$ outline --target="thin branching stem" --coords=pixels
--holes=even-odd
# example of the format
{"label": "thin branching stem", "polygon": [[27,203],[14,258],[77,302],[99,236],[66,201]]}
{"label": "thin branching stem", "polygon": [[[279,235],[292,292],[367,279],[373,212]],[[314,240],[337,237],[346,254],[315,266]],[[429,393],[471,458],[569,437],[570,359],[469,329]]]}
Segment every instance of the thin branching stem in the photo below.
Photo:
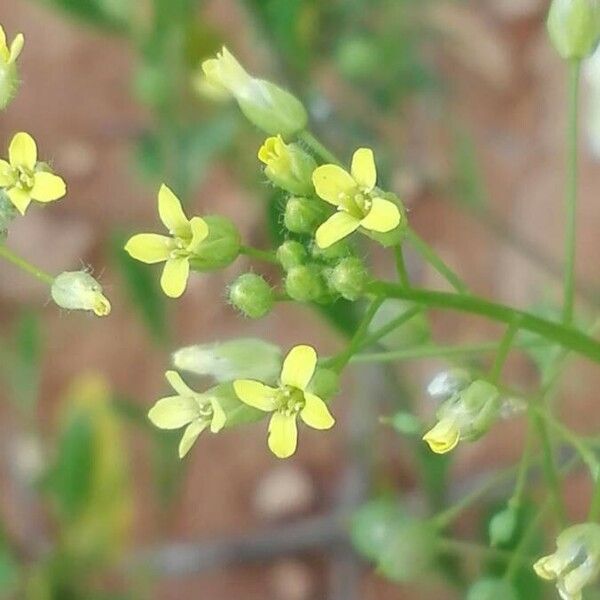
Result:
{"label": "thin branching stem", "polygon": [[23,271],[33,276],[46,284],[51,286],[54,280],[54,277],[29,262],[12,251],[8,249],[8,247],[0,243],[0,257],[4,259]]}

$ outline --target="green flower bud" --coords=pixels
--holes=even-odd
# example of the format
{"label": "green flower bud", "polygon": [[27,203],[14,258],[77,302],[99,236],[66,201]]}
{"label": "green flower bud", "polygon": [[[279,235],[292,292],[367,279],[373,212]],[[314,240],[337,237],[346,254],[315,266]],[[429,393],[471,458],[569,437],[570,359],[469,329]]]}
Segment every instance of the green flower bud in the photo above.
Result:
{"label": "green flower bud", "polygon": [[102,294],[102,287],[90,274],[85,271],[79,271],[75,272],[63,272],[55,278],[51,288],[51,294],[54,301],[60,307],[71,310],[87,310],[92,311],[98,316],[105,316],[109,314],[111,310],[111,305],[107,298]]}
{"label": "green flower bud", "polygon": [[347,300],[354,301],[359,299],[364,293],[365,287],[369,280],[369,275],[362,260],[356,257],[348,257],[340,261],[328,274],[327,281],[331,289],[338,293]]}
{"label": "green flower bud", "polygon": [[314,258],[325,261],[336,261],[351,254],[352,249],[348,241],[342,240],[324,249],[318,247],[316,243],[311,246],[311,253]]}
{"label": "green flower bud", "polygon": [[205,216],[204,220],[208,226],[208,235],[205,240],[201,243],[190,260],[190,265],[194,270],[201,271],[208,271],[220,269],[225,267],[232,263],[238,256],[240,251],[241,239],[239,231],[232,221],[222,216]]}
{"label": "green flower bud", "polygon": [[338,394],[340,387],[339,374],[331,369],[321,368],[317,368],[310,383],[309,390],[321,398],[326,400]]}
{"label": "green flower bud", "polygon": [[270,312],[274,303],[274,297],[273,292],[269,284],[259,275],[252,273],[246,273],[239,276],[229,289],[229,302],[248,318],[257,319],[262,318]]}
{"label": "green flower bud", "polygon": [[266,139],[259,150],[258,157],[266,166],[264,171],[267,177],[277,186],[289,192],[296,194],[310,194],[314,189],[312,181],[312,174],[317,165],[313,157],[296,144],[286,144],[280,135]]}
{"label": "green flower bud", "polygon": [[284,222],[285,226],[289,231],[300,234],[313,234],[319,225],[325,220],[326,214],[323,206],[316,201],[300,197],[292,197],[287,202],[284,217]]}
{"label": "green flower bud", "polygon": [[230,381],[237,379],[254,379],[266,382],[275,382],[281,370],[282,358],[280,347],[256,338],[242,338],[228,341],[209,344],[196,345],[182,348],[173,353],[172,358],[173,364],[177,370],[186,371],[203,376],[211,376],[219,382]]}
{"label": "green flower bud", "polygon": [[548,14],[547,27],[550,38],[555,48],[561,57],[566,60],[580,60],[592,54],[600,40],[600,0],[553,0]]}
{"label": "green flower bud", "polygon": [[509,506],[493,516],[489,524],[489,536],[491,545],[495,547],[509,543],[513,537],[516,531],[518,523],[518,511],[515,507]]}
{"label": "green flower bud", "polygon": [[419,418],[412,414],[407,412],[402,411],[393,415],[390,422],[395,431],[401,434],[410,436],[419,435],[423,429],[423,424]]}
{"label": "green flower bud", "polygon": [[285,286],[287,294],[294,300],[301,302],[307,302],[316,301],[324,295],[326,290],[321,271],[317,265],[301,265],[289,268],[285,281]]}
{"label": "green flower bud", "polygon": [[0,24],[0,110],[4,109],[15,96],[20,83],[16,61],[22,50],[24,43],[24,38],[22,34],[17,35],[9,47],[7,43],[5,32]]}
{"label": "green flower bud", "polygon": [[301,243],[291,240],[285,242],[277,249],[276,256],[283,269],[287,272],[294,267],[302,265],[308,257],[307,251]]}
{"label": "green flower bud", "polygon": [[510,582],[505,579],[493,578],[487,578],[477,581],[469,590],[467,596],[467,600],[518,600],[519,597]]}
{"label": "green flower bud", "polygon": [[271,135],[281,134],[285,137],[290,137],[302,130],[306,127],[308,116],[301,102],[290,93],[270,82],[255,78],[248,74],[232,54],[224,47],[217,57],[203,62],[202,67],[207,82],[214,88],[220,90],[225,90],[236,99],[240,108],[246,117],[260,129]]}

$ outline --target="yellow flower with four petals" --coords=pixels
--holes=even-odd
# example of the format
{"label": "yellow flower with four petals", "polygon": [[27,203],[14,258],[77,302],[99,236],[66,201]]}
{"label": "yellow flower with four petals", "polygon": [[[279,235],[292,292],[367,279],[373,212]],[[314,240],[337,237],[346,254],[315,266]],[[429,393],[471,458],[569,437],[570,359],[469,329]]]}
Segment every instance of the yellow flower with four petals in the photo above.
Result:
{"label": "yellow flower with four petals", "polygon": [[321,225],[316,232],[316,243],[321,248],[327,248],[361,227],[372,232],[385,233],[392,231],[400,224],[402,217],[397,205],[382,197],[382,193],[376,188],[377,173],[372,150],[365,148],[360,148],[354,153],[350,173],[334,163],[319,166],[313,173],[313,181],[317,195],[324,200],[337,207],[337,212]]}
{"label": "yellow flower with four petals", "polygon": [[210,428],[212,433],[218,433],[224,426],[226,422],[226,414],[217,400],[209,394],[202,394],[194,391],[187,385],[176,371],[167,371],[165,375],[169,383],[178,395],[163,398],[157,401],[147,415],[154,425],[162,429],[177,429],[186,427],[179,445],[179,455],[181,459],[187,454],[198,437],[206,428]]}
{"label": "yellow flower with four petals", "polygon": [[148,264],[166,262],[161,279],[161,286],[166,295],[176,299],[182,295],[186,288],[190,267],[189,261],[193,257],[199,246],[208,236],[209,230],[207,223],[201,217],[194,217],[188,220],[183,211],[180,201],[168,187],[163,184],[160,189],[158,197],[158,207],[160,219],[170,232],[171,236],[149,233],[135,235],[127,242],[125,249],[133,258]]}
{"label": "yellow flower with four petals", "polygon": [[307,389],[314,374],[317,363],[317,353],[311,346],[299,345],[291,349],[284,361],[280,377],[280,386],[275,388],[254,380],[236,380],[233,384],[235,392],[241,401],[248,405],[263,411],[272,413],[268,429],[268,446],[278,458],[287,458],[295,453],[297,445],[297,417],[299,416],[305,424],[315,429],[322,430],[330,429],[335,422],[325,402]]}
{"label": "yellow flower with four petals", "polygon": [[37,159],[37,146],[35,141],[28,133],[20,132],[13,137],[9,147],[9,161],[0,160],[0,188],[4,189],[11,202],[20,213],[24,215],[27,208],[32,200],[45,203],[61,199],[66,193],[66,185],[62,178],[47,171],[40,169]]}

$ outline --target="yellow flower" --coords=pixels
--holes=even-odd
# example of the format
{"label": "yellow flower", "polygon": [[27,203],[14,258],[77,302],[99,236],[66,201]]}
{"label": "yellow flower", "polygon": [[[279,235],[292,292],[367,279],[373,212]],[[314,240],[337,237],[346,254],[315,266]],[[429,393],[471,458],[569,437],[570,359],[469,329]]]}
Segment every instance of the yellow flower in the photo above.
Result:
{"label": "yellow flower", "polygon": [[14,64],[15,63],[23,48],[24,44],[24,36],[20,33],[16,36],[9,47],[7,43],[7,38],[3,27],[0,24],[0,64],[5,66]]}
{"label": "yellow flower", "polygon": [[298,415],[310,427],[320,430],[330,429],[335,422],[322,398],[306,390],[314,374],[317,363],[317,353],[311,346],[301,345],[292,348],[284,360],[279,387],[275,388],[254,380],[234,380],[234,390],[241,401],[260,410],[273,413],[270,420],[268,443],[270,449],[278,458],[287,458],[295,453],[297,445],[297,420]]}
{"label": "yellow flower", "polygon": [[177,393],[177,395],[159,399],[148,413],[148,417],[154,425],[162,429],[177,429],[186,427],[179,445],[179,455],[181,459],[187,454],[198,437],[208,426],[212,433],[218,433],[224,426],[226,422],[225,412],[215,397],[208,394],[200,394],[188,387],[178,373],[174,371],[167,371],[165,375],[169,383]]}
{"label": "yellow flower", "polygon": [[158,207],[160,219],[170,232],[171,236],[147,233],[135,235],[127,242],[125,249],[133,258],[148,264],[166,262],[161,279],[161,286],[166,295],[176,299],[182,295],[186,287],[190,268],[189,261],[194,255],[199,246],[206,238],[209,232],[207,223],[201,217],[194,217],[188,220],[183,211],[180,201],[168,187],[163,184],[160,189],[158,197]]}
{"label": "yellow flower", "polygon": [[555,553],[541,558],[534,564],[534,570],[539,577],[548,580],[555,580],[560,595],[563,600],[581,600],[583,588],[594,580],[600,570],[600,525],[593,523],[585,523],[572,526],[561,533],[556,540],[557,548]]}
{"label": "yellow flower", "polygon": [[246,72],[242,66],[226,47],[223,47],[220,53],[217,53],[216,58],[207,59],[202,64],[202,70],[205,76],[207,83],[216,91],[226,92],[236,96],[246,97],[252,94],[256,86],[254,78]]}
{"label": "yellow flower", "polygon": [[423,436],[423,440],[428,443],[432,451],[438,454],[444,454],[454,449],[457,445],[460,439],[460,431],[453,419],[447,418],[441,420],[429,431]]}
{"label": "yellow flower", "polygon": [[0,159],[0,187],[4,189],[11,202],[20,213],[24,214],[31,201],[50,202],[62,198],[66,193],[66,185],[63,179],[47,171],[40,169],[37,160],[37,148],[35,140],[28,133],[20,132],[13,137],[9,147],[9,162]]}
{"label": "yellow flower", "polygon": [[376,187],[376,169],[372,149],[360,148],[354,153],[350,173],[339,166],[332,164],[320,166],[313,172],[313,181],[317,195],[337,207],[338,211],[317,229],[316,242],[320,248],[326,248],[349,235],[360,227],[378,233],[390,232],[400,224],[402,218],[399,208],[392,202],[381,197],[381,193]]}

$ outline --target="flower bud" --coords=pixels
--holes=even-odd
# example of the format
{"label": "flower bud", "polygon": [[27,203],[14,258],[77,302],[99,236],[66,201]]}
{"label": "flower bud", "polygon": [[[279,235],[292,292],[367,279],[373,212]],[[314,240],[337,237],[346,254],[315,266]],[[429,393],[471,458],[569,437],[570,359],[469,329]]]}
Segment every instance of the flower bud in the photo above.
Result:
{"label": "flower bud", "polygon": [[315,160],[298,145],[293,143],[287,145],[283,140],[280,134],[276,136],[267,138],[259,150],[258,155],[259,160],[266,165],[264,172],[273,183],[284,190],[294,194],[310,194],[314,189],[312,181],[312,174],[317,166]]}
{"label": "flower bud", "polygon": [[24,43],[24,38],[22,34],[17,35],[9,47],[7,43],[5,32],[0,24],[0,110],[4,109],[13,98],[17,92],[20,82],[16,61],[22,50]]}
{"label": "flower bud", "polygon": [[203,240],[195,251],[193,257],[189,259],[190,265],[194,270],[201,271],[208,271],[220,269],[225,267],[232,263],[239,255],[241,240],[240,234],[236,226],[227,217],[213,216],[202,217],[208,226],[208,236]]}
{"label": "flower bud", "polygon": [[285,137],[292,136],[305,128],[308,119],[306,111],[300,101],[288,92],[270,82],[254,78],[248,74],[232,54],[224,47],[217,57],[203,62],[202,69],[209,85],[218,90],[225,90],[236,99],[240,108],[246,117],[260,129],[271,135],[281,134]]}
{"label": "flower bud", "polygon": [[493,578],[487,578],[477,581],[469,590],[467,596],[467,600],[518,600],[518,595],[511,583],[507,579]]}
{"label": "flower bud", "polygon": [[287,272],[294,267],[302,265],[308,257],[307,251],[301,243],[291,240],[285,242],[277,249],[276,256],[283,269]]}
{"label": "flower bud", "polygon": [[547,27],[550,38],[555,48],[561,57],[566,60],[580,60],[592,54],[600,40],[600,0],[552,0],[547,21]]}
{"label": "flower bud", "polygon": [[235,379],[255,379],[267,382],[274,382],[280,372],[282,360],[281,351],[279,347],[259,339],[253,338],[241,338],[228,341],[184,347],[173,353],[172,357],[173,365],[177,370],[186,371],[203,376],[211,376],[219,382],[231,381]]}
{"label": "flower bud", "polygon": [[102,287],[90,274],[85,271],[78,271],[76,272],[63,272],[55,278],[51,288],[51,294],[54,301],[60,307],[71,310],[91,310],[98,316],[105,316],[109,314],[111,310],[111,306],[109,301],[102,293]]}
{"label": "flower bud", "polygon": [[495,547],[509,543],[513,537],[517,528],[518,522],[518,510],[513,506],[509,506],[494,515],[491,520],[488,527],[490,542],[491,546]]}
{"label": "flower bud", "polygon": [[309,385],[309,391],[310,391],[325,400],[333,397],[338,393],[340,388],[339,375],[338,373],[331,369],[321,368],[317,368]]}
{"label": "flower bud", "polygon": [[396,431],[401,434],[412,436],[417,435],[423,430],[423,425],[420,419],[411,413],[401,411],[394,414],[390,421],[385,420],[386,424],[388,421],[394,429]]}
{"label": "flower bud", "polygon": [[239,276],[229,289],[229,297],[230,303],[247,317],[254,319],[262,318],[270,312],[274,303],[274,299],[273,292],[270,286],[263,277],[254,273],[246,273]]}
{"label": "flower bud", "polygon": [[287,202],[284,215],[284,223],[286,228],[293,233],[304,234],[313,234],[319,225],[324,221],[326,214],[323,206],[319,203],[307,198],[299,197],[292,197]]}
{"label": "flower bud", "polygon": [[316,259],[326,261],[335,261],[345,257],[351,254],[351,247],[348,241],[342,240],[326,248],[320,248],[316,243],[311,246],[311,255]]}
{"label": "flower bud", "polygon": [[287,294],[294,300],[301,302],[307,302],[316,301],[324,295],[326,291],[324,282],[319,267],[315,265],[301,265],[289,269],[285,280],[285,286]]}
{"label": "flower bud", "polygon": [[366,285],[369,280],[369,275],[362,260],[356,257],[348,257],[340,261],[328,274],[327,281],[331,289],[338,293],[347,300],[353,301],[357,300],[363,295]]}

